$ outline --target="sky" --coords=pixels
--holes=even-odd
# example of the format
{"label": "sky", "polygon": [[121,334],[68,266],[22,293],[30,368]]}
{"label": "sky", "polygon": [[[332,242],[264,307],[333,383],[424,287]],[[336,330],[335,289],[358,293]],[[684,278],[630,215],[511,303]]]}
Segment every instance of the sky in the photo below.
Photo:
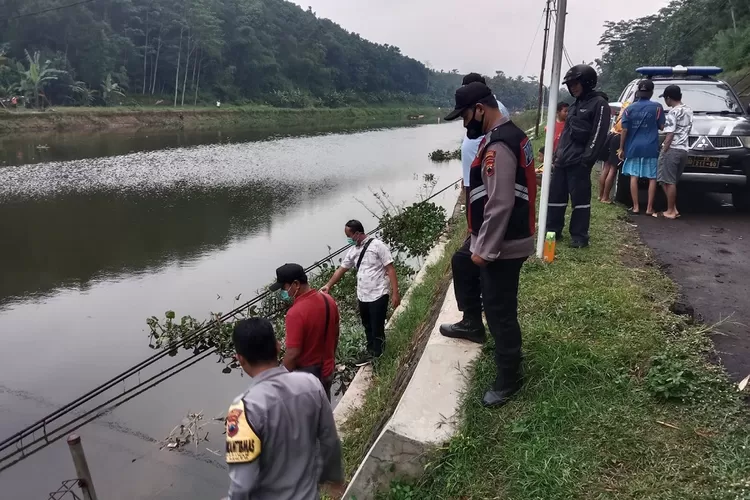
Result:
{"label": "sky", "polygon": [[[424,62],[434,69],[457,70],[463,74],[474,71],[489,75],[500,69],[508,75],[538,75],[540,69],[543,31],[540,23],[546,0],[475,0],[471,2],[452,0],[292,0],[306,10],[309,5],[319,17],[329,18],[346,29],[374,42],[398,46],[404,54]],[[654,14],[670,0],[568,0],[565,46],[573,63],[590,62],[602,54],[598,44],[606,20],[616,21]],[[563,73],[568,66],[563,60]]]}

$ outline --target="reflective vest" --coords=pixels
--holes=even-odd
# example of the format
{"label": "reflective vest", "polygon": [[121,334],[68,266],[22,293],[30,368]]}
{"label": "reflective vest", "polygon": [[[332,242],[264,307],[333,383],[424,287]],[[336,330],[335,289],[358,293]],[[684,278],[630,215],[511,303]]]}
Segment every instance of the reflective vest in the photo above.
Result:
{"label": "reflective vest", "polygon": [[515,192],[515,201],[504,238],[506,240],[517,240],[532,237],[535,231],[536,171],[535,173],[533,146],[524,132],[510,120],[492,130],[481,142],[478,153],[471,166],[470,173],[470,184],[467,202],[469,226],[471,233],[476,236],[484,222],[484,210],[487,200],[487,192],[482,176],[483,163],[487,149],[493,143],[502,142],[510,149],[516,159]]}

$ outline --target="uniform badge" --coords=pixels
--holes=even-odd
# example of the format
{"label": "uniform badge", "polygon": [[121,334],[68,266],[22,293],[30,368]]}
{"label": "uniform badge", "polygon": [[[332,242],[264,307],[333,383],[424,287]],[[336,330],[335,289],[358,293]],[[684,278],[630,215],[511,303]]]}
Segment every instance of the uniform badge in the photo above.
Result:
{"label": "uniform badge", "polygon": [[242,410],[232,409],[228,414],[226,419],[227,423],[227,436],[231,438],[232,437],[236,436],[239,430],[239,419],[242,414]]}
{"label": "uniform badge", "polygon": [[490,176],[494,175],[495,164],[496,152],[495,150],[490,150],[486,152],[483,162],[485,168],[486,176]]}

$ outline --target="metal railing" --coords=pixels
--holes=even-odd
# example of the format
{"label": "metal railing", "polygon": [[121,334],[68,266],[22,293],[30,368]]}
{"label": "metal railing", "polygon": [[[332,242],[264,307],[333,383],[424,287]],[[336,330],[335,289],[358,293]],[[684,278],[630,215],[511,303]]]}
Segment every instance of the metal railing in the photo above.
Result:
{"label": "metal railing", "polygon": [[[217,352],[217,348],[213,347],[198,351],[142,381],[140,379],[142,372],[167,356],[172,356],[175,351],[219,325],[235,318],[252,307],[256,307],[266,301],[278,304],[275,293],[266,290],[233,310],[206,323],[192,333],[169,345],[165,348],[49,414],[36,422],[0,441],[0,472],[36,453],[90,422],[111,411]],[[137,384],[109,398],[90,409],[81,409],[83,405],[113,390],[118,385],[137,377]],[[347,245],[338,249],[307,267],[304,271],[309,272],[329,262],[349,249],[351,245]],[[417,204],[428,202],[456,185],[459,180],[448,185]],[[280,313],[284,311],[278,306],[266,307],[266,318]],[[380,226],[367,233],[372,234],[380,230]]]}

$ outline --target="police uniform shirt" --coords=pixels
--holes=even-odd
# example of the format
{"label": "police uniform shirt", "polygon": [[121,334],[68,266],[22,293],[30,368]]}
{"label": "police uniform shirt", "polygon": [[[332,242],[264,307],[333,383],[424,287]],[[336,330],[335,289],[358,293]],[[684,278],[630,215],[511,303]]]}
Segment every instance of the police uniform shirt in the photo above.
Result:
{"label": "police uniform shirt", "polygon": [[[318,484],[325,482],[341,483],[344,479],[340,443],[331,408],[319,380],[310,374],[302,372],[289,372],[282,366],[265,371],[253,378],[250,388],[233,402],[227,415],[226,430],[226,457],[229,468],[230,483],[229,496],[230,500],[303,500],[318,499]],[[318,442],[322,467],[321,472],[318,460]]]}

